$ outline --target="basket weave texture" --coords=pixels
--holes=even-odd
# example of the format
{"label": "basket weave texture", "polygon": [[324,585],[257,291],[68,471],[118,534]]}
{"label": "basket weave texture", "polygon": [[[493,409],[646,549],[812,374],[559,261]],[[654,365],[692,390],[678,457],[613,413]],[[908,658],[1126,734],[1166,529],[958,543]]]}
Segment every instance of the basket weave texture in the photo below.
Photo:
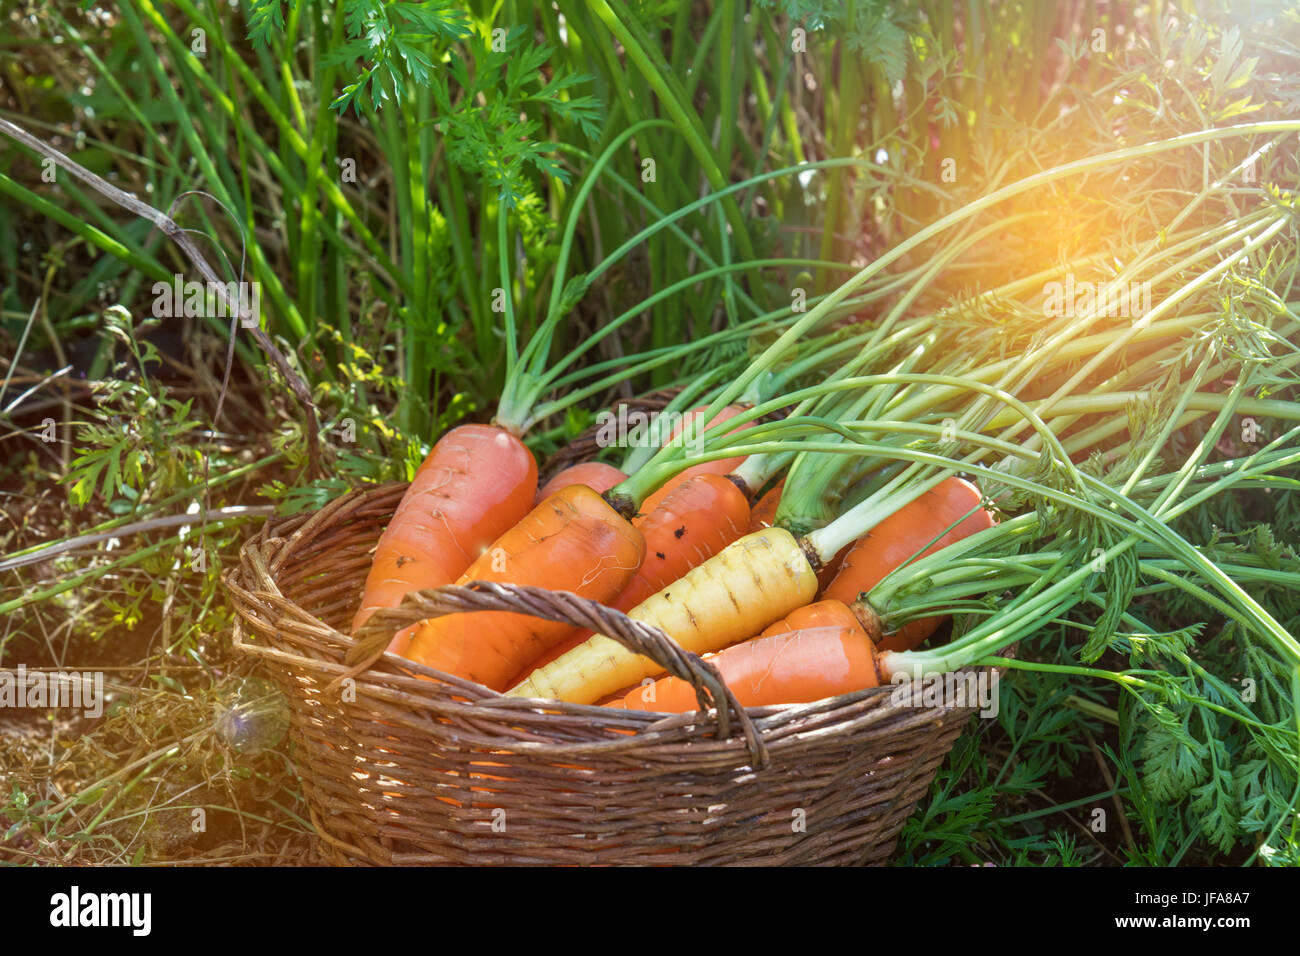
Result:
{"label": "basket weave texture", "polygon": [[[394,484],[348,494],[311,514],[269,520],[242,549],[239,564],[222,579],[237,615],[235,647],[258,658],[289,702],[290,748],[324,859],[339,864],[532,864],[739,865],[884,864],[902,827],[978,703],[933,705],[918,686],[876,688],[801,705],[740,709],[713,668],[654,629],[577,596],[498,584],[439,588],[408,596],[400,608],[377,612],[355,638],[344,633],[358,605],[372,549],[407,486]],[[388,654],[366,667],[344,661],[360,639],[437,614],[473,610],[511,610],[592,627],[655,659],[670,672],[691,681],[708,710],[673,716],[510,697]]]}

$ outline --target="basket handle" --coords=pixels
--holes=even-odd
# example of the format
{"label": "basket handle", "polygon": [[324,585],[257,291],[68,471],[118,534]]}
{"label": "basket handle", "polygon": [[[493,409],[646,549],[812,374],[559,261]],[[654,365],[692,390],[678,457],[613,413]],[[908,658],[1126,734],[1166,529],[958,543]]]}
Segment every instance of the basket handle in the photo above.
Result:
{"label": "basket handle", "polygon": [[407,593],[399,607],[378,609],[357,632],[355,644],[345,656],[348,663],[359,662],[350,674],[360,673],[379,660],[396,630],[427,619],[451,613],[482,611],[514,612],[584,628],[613,639],[632,652],[650,658],[670,674],[687,681],[694,687],[701,711],[716,707],[719,736],[729,738],[733,719],[738,724],[757,767],[767,764],[767,751],[750,718],[713,665],[681,647],[661,629],[629,618],[626,614],[570,592],[553,591],[538,587],[471,580],[464,585],[451,585]]}

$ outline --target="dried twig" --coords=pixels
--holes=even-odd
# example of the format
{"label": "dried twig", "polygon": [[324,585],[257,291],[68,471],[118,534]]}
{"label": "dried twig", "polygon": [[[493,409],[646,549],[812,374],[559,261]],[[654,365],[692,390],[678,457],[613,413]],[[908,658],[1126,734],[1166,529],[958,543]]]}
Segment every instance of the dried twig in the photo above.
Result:
{"label": "dried twig", "polygon": [[1136,852],[1133,834],[1126,816],[1123,803],[1121,799],[1114,779],[1093,737],[1085,728],[1081,728],[1104,780],[1108,788],[1113,791],[1112,799],[1124,836],[1126,844],[1131,852]]}
{"label": "dried twig", "polygon": [[208,522],[218,522],[237,517],[266,516],[274,513],[274,506],[259,506],[231,506],[206,511],[201,513],[160,516],[98,533],[79,536],[45,546],[29,553],[0,560],[0,572],[7,571],[48,560],[58,555],[106,540],[178,526],[191,525],[203,525]]}

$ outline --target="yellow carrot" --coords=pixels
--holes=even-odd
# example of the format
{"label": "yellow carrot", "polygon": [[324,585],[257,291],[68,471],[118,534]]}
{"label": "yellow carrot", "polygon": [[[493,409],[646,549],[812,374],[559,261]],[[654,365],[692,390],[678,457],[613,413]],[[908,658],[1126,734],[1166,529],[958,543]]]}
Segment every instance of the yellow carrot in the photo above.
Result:
{"label": "yellow carrot", "polygon": [[[684,649],[699,654],[711,653],[751,637],[815,597],[818,580],[798,541],[786,530],[773,527],[743,537],[630,611],[628,617],[660,628]],[[510,696],[555,699],[589,705],[614,692],[665,672],[656,662],[627,650],[611,638],[599,634],[538,670],[508,692]]]}

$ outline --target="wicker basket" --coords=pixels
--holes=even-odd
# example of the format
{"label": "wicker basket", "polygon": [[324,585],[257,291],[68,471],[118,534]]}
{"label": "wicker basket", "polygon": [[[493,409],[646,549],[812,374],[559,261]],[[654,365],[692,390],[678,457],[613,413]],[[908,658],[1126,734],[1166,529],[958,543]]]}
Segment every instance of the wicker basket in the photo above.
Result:
{"label": "wicker basket", "polygon": [[[236,613],[235,649],[259,658],[290,704],[290,745],[323,858],[341,864],[572,864],[719,865],[881,864],[888,859],[902,826],[977,705],[923,706],[921,688],[877,688],[802,705],[740,709],[711,666],[679,648],[661,632],[573,595],[497,585],[440,588],[408,596],[400,608],[377,612],[354,639],[344,633],[359,602],[373,547],[407,486],[396,484],[348,494],[312,514],[269,520],[242,549],[240,564],[223,578]],[[439,613],[509,609],[605,632],[695,684],[702,711],[674,716],[505,697],[489,689],[388,654],[368,666],[345,663],[360,641]]]}

